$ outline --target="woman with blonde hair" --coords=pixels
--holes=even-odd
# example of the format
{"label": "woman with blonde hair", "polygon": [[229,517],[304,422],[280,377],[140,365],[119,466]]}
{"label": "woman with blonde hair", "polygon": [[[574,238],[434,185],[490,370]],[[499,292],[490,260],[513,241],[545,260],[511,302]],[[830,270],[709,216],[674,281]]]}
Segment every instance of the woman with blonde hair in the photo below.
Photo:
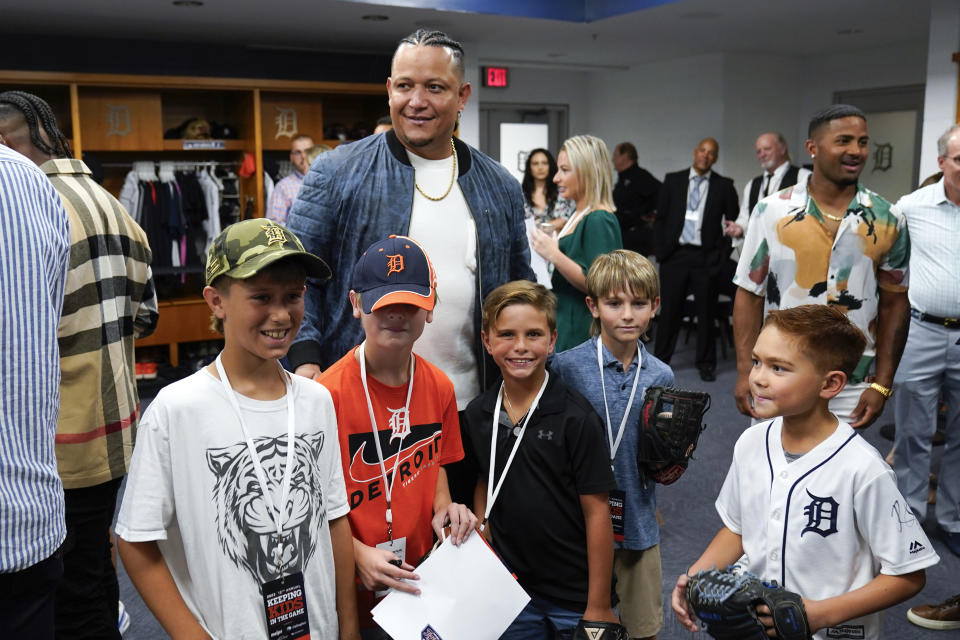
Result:
{"label": "woman with blonde hair", "polygon": [[622,248],[622,238],[613,203],[613,175],[611,158],[606,144],[598,138],[590,135],[580,135],[567,139],[562,146],[557,157],[558,169],[553,181],[559,186],[559,196],[575,202],[575,213],[570,217],[557,236],[535,229],[531,233],[531,245],[536,252],[554,266],[552,286],[557,298],[557,324],[558,338],[554,349],[559,352],[582,343],[588,338],[592,318],[585,303],[585,275],[594,258],[598,255]]}

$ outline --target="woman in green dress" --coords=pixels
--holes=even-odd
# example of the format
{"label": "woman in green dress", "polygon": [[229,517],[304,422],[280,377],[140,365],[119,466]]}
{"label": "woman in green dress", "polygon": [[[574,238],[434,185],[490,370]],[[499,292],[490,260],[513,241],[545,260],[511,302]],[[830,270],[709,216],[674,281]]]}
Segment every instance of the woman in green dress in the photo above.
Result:
{"label": "woman in green dress", "polygon": [[553,265],[552,288],[557,297],[557,326],[558,336],[554,351],[559,352],[587,341],[592,317],[585,303],[585,275],[594,258],[598,255],[622,248],[622,238],[612,199],[613,176],[611,158],[605,142],[593,136],[581,135],[567,139],[560,149],[557,160],[558,170],[553,180],[559,187],[559,196],[575,202],[575,212],[556,236],[534,228],[531,235],[531,245],[536,252]]}

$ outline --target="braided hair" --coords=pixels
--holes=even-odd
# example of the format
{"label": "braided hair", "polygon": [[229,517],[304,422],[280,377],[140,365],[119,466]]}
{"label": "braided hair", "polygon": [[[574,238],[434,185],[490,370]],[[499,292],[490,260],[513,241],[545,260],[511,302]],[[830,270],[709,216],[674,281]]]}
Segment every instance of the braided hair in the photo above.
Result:
{"label": "braided hair", "polygon": [[[23,116],[28,125],[32,144],[43,153],[58,158],[71,157],[72,153],[67,139],[57,126],[56,119],[48,103],[39,97],[23,91],[7,91],[0,94],[0,119],[11,117],[15,112]],[[50,143],[44,140],[40,129],[41,125],[50,139]]]}
{"label": "braided hair", "polygon": [[[465,74],[464,55],[464,51],[462,45],[458,42],[452,39],[446,34],[440,31],[434,30],[419,29],[400,40],[397,49],[404,45],[441,47],[446,49],[451,56],[458,76],[462,80]],[[396,57],[396,51],[393,56]]]}

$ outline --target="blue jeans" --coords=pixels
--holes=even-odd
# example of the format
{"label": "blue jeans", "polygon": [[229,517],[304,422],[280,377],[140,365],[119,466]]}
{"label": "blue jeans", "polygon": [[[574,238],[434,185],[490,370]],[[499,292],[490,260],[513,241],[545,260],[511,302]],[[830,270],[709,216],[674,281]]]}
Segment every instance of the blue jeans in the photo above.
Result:
{"label": "blue jeans", "polygon": [[573,631],[582,617],[582,613],[566,609],[533,595],[531,600],[502,635],[499,640],[569,640],[572,636]]}

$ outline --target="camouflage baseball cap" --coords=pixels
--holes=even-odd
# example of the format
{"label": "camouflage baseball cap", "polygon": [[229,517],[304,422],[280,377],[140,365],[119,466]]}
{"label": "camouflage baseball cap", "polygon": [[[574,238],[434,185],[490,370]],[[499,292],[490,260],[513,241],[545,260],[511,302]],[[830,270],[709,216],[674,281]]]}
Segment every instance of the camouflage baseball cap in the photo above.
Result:
{"label": "camouflage baseball cap", "polygon": [[231,225],[222,231],[210,246],[206,264],[206,284],[210,285],[218,277],[224,275],[238,279],[245,279],[253,276],[267,266],[283,258],[297,257],[306,269],[308,276],[325,280],[331,278],[331,271],[325,262],[318,257],[306,251],[297,237],[286,228],[270,220],[262,218],[252,218]]}

